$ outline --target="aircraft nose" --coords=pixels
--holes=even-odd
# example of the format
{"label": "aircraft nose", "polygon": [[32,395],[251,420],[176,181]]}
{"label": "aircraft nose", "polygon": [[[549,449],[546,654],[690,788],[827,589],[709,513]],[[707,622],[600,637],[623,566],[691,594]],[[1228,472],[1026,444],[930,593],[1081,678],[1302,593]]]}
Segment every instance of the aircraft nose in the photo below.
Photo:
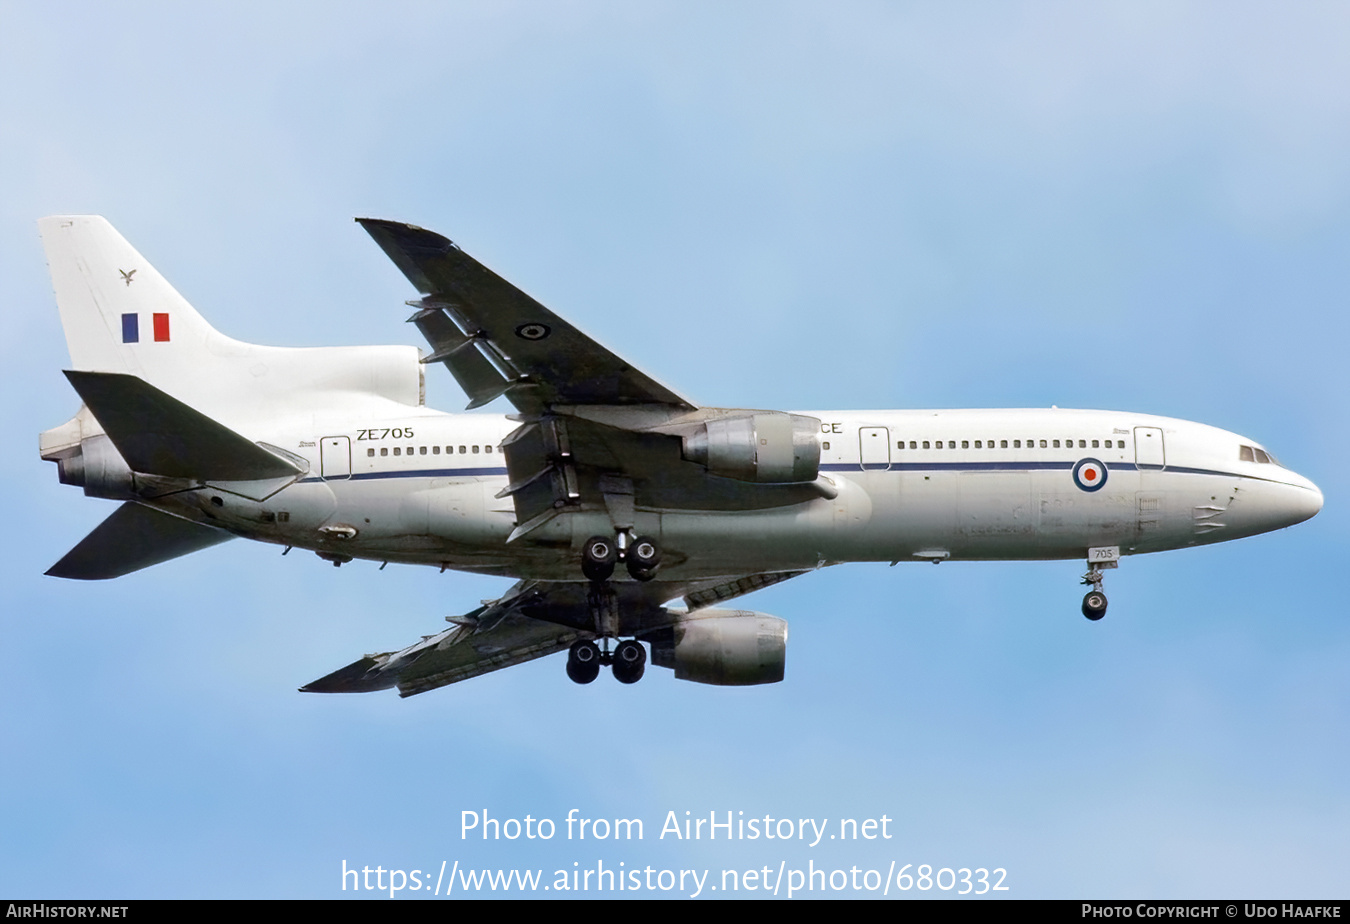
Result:
{"label": "aircraft nose", "polygon": [[1303,479],[1304,484],[1292,486],[1291,496],[1286,501],[1286,508],[1290,518],[1287,525],[1293,525],[1311,518],[1317,514],[1323,507],[1324,499],[1322,492],[1310,481]]}
{"label": "aircraft nose", "polygon": [[1311,518],[1321,510],[1323,503],[1323,494],[1312,482],[1287,470],[1279,481],[1257,482],[1248,486],[1243,500],[1233,506],[1230,524],[1238,535],[1251,535],[1286,528]]}

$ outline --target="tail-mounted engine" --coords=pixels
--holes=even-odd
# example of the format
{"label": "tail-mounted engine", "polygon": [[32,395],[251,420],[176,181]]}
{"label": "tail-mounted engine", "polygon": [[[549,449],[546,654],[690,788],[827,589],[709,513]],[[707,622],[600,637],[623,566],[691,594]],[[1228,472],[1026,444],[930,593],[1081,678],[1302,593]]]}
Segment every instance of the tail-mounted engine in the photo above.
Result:
{"label": "tail-mounted engine", "polygon": [[710,473],[746,482],[763,483],[798,483],[815,481],[819,473],[820,455],[820,421],[815,418],[775,411],[758,411],[706,421],[692,434],[684,437],[683,458],[705,466]]}
{"label": "tail-mounted engine", "polygon": [[60,483],[81,487],[87,496],[124,500],[136,495],[132,471],[107,436],[101,434],[84,439],[80,442],[43,456],[45,460],[57,462]]}

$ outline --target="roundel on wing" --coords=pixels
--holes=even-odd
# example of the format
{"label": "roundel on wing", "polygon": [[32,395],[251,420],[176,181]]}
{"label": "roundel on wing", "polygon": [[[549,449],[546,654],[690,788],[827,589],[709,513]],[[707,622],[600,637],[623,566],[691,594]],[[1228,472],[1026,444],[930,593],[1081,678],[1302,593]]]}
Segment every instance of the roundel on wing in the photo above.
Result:
{"label": "roundel on wing", "polygon": [[538,322],[530,322],[518,326],[515,330],[516,334],[523,339],[534,341],[541,340],[548,336],[550,332],[549,326]]}
{"label": "roundel on wing", "polygon": [[1080,489],[1087,492],[1094,492],[1101,489],[1107,481],[1108,472],[1106,466],[1098,460],[1090,458],[1086,458],[1079,461],[1072,470],[1073,480]]}

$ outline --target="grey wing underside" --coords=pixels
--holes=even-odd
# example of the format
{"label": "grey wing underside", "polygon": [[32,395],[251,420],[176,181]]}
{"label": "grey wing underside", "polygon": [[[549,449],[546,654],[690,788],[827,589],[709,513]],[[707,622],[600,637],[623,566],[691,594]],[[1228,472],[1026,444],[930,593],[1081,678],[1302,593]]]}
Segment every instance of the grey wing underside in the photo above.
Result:
{"label": "grey wing underside", "polygon": [[[455,626],[400,650],[366,656],[301,688],[302,692],[331,693],[371,692],[396,687],[403,698],[563,651],[580,639],[595,637],[589,584],[578,582],[543,582],[521,581],[503,597],[454,620]],[[641,638],[669,629],[690,611],[698,610],[804,573],[797,571],[750,575],[735,579],[682,584],[659,582],[616,584],[614,604],[624,612],[625,633]],[[660,603],[683,594],[685,607],[669,610]]]}
{"label": "grey wing underside", "polygon": [[412,318],[434,350],[423,362],[443,361],[469,396],[471,409],[504,395],[523,413],[534,414],[551,405],[657,405],[684,411],[695,409],[695,405],[636,369],[467,254],[444,236],[411,225],[378,219],[356,219],[424,297]]}

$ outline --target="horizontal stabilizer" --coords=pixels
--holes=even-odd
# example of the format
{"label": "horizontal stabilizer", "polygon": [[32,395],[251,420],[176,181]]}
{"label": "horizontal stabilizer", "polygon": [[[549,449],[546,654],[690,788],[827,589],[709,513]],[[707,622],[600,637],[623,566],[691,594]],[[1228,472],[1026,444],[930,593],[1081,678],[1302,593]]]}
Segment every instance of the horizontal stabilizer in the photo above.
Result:
{"label": "horizontal stabilizer", "polygon": [[103,580],[117,577],[233,539],[232,533],[190,522],[133,502],[126,502],[45,573],[51,576],[80,580]]}
{"label": "horizontal stabilizer", "polygon": [[292,476],[300,472],[296,466],[131,374],[68,371],[64,373],[132,470],[162,476],[219,481],[250,481]]}

